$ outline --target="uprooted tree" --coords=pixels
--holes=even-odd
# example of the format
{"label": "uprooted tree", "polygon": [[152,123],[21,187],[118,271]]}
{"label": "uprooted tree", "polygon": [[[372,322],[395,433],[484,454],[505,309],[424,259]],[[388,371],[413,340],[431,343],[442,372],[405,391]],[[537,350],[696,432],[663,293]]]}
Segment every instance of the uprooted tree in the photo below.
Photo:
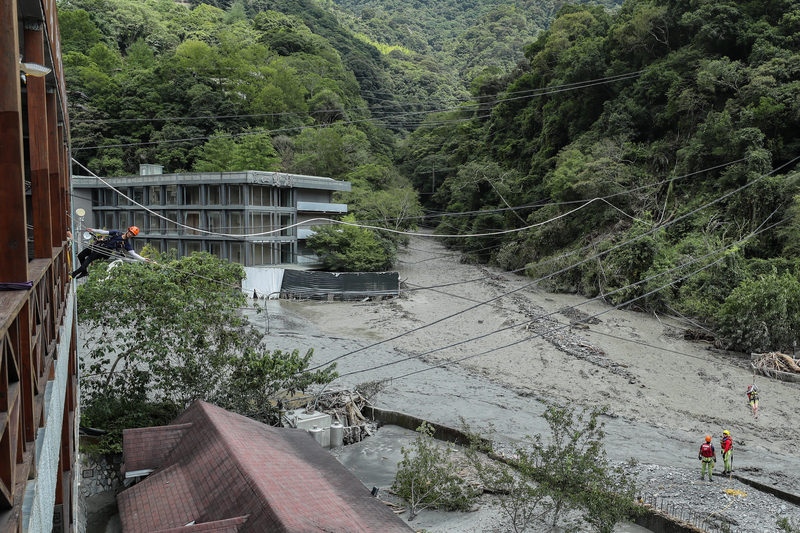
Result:
{"label": "uprooted tree", "polygon": [[398,465],[398,471],[391,490],[408,502],[409,514],[409,521],[413,520],[422,509],[439,508],[447,510],[469,510],[472,501],[479,494],[461,478],[457,474],[457,466],[453,459],[453,447],[442,447],[433,437],[434,429],[428,424],[424,422],[417,430],[418,435],[413,445],[401,448],[403,459]]}
{"label": "uprooted tree", "polygon": [[312,351],[302,355],[296,350],[270,350],[261,334],[252,327],[241,310],[248,300],[239,288],[245,273],[241,265],[223,261],[209,254],[201,253],[179,259],[160,257],[157,264],[131,263],[108,268],[105,263],[95,263],[87,281],[78,288],[78,316],[84,333],[86,353],[82,363],[83,425],[110,431],[98,451],[121,451],[121,429],[165,424],[195,400],[200,399],[264,422],[274,421],[273,403],[282,395],[305,390],[312,385],[327,383],[336,377],[335,364],[313,372],[307,370]]}
{"label": "uprooted tree", "polygon": [[541,526],[545,521],[556,527],[567,513],[574,510],[581,512],[582,518],[602,533],[611,533],[615,524],[636,514],[639,509],[634,503],[635,483],[624,467],[610,465],[603,444],[603,424],[598,419],[608,408],[595,408],[578,412],[569,405],[563,407],[550,405],[543,415],[550,428],[550,435],[546,440],[540,435],[529,437],[526,442],[515,446],[513,457],[506,462],[487,463],[481,459],[480,435],[471,434],[472,445],[468,456],[482,484],[497,494],[497,502],[507,519],[512,530],[519,533]]}

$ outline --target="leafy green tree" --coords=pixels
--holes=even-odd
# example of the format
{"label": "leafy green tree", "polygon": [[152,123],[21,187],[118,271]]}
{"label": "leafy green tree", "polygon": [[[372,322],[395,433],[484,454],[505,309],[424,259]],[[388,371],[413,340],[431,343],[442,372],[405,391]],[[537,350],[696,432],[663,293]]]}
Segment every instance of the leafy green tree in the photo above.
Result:
{"label": "leafy green tree", "polygon": [[245,346],[242,353],[229,359],[226,378],[222,386],[218,387],[211,400],[216,405],[254,419],[264,421],[274,421],[274,403],[277,398],[286,395],[290,396],[298,391],[305,391],[313,385],[328,383],[336,377],[335,364],[316,372],[307,372],[313,349],[301,355],[297,349],[290,351],[266,350],[266,345],[262,342],[255,346]]}
{"label": "leafy green tree", "polygon": [[128,48],[126,60],[126,66],[142,69],[152,69],[155,65],[155,60],[154,53],[145,40],[140,38]]}
{"label": "leafy green tree", "polygon": [[62,11],[59,15],[59,27],[61,38],[62,53],[73,52],[84,53],[95,45],[102,41],[103,36],[91,19],[88,13],[82,9],[77,9],[73,11]]}
{"label": "leafy green tree", "polygon": [[395,230],[380,232],[382,237],[395,243],[406,243],[408,238],[398,232],[415,231],[423,213],[417,193],[404,178],[391,167],[375,163],[368,163],[360,166],[345,177],[351,182],[352,188],[351,192],[339,193],[336,198],[340,202],[346,203],[350,212],[359,220],[369,225]]}
{"label": "leafy green tree", "polygon": [[612,533],[618,523],[628,521],[643,510],[635,504],[636,488],[634,481],[628,471],[636,466],[636,461],[631,460],[626,464],[613,467],[606,465],[602,475],[592,481],[583,494],[581,501],[584,520],[595,527],[599,533]]}
{"label": "leafy green tree", "polygon": [[204,145],[195,161],[194,170],[198,172],[226,172],[252,170],[261,171],[279,170],[279,158],[268,133],[245,130],[241,136],[235,139],[231,137],[225,131],[216,131],[215,136]]}
{"label": "leafy green tree", "polygon": [[82,363],[82,392],[84,396],[84,414],[93,426],[113,430],[105,447],[110,450],[121,444],[121,426],[114,418],[127,411],[138,415],[125,417],[125,424],[146,425],[163,422],[199,398],[265,421],[271,421],[275,417],[270,404],[282,394],[329,382],[336,377],[334,365],[312,372],[306,371],[311,353],[301,356],[296,352],[269,351],[263,336],[251,327],[238,309],[245,303],[245,296],[238,287],[244,275],[242,266],[202,253],[177,260],[159,256],[158,264],[135,263],[109,267],[102,263],[93,265],[89,278],[78,290],[78,317],[87,339],[87,354]]}
{"label": "leafy green tree", "polygon": [[469,510],[472,501],[478,494],[461,478],[456,473],[458,469],[452,458],[453,449],[441,447],[433,437],[434,428],[424,422],[417,430],[418,436],[413,446],[400,448],[404,459],[398,464],[398,469],[392,489],[396,494],[408,502],[409,514],[409,521],[413,520],[421,510],[432,508],[442,508],[448,510]]}
{"label": "leafy green tree", "polygon": [[314,232],[307,240],[308,246],[315,252],[327,269],[334,271],[357,271],[367,272],[384,271],[390,269],[396,259],[396,253],[394,245],[370,229],[358,227],[356,219],[352,214],[342,218],[343,224],[334,224],[323,226],[316,226],[312,228]]}
{"label": "leafy green tree", "polygon": [[242,136],[237,139],[234,166],[237,167],[233,170],[250,170],[269,171],[280,170],[279,157],[272,143],[271,138],[268,132],[258,132],[247,129],[243,132]]}
{"label": "leafy green tree", "polygon": [[491,446],[487,447],[479,434],[471,432],[467,426],[464,431],[470,436],[470,446],[465,452],[470,465],[474,469],[481,484],[490,492],[496,495],[496,504],[506,517],[509,527],[516,533],[523,533],[544,523],[552,507],[548,494],[543,486],[536,483],[532,476],[523,474],[534,466],[530,464],[532,456],[524,447],[515,450],[513,460],[509,462],[495,461],[483,455],[492,451]]}
{"label": "leafy green tree", "polygon": [[715,315],[719,334],[725,338],[731,348],[747,352],[792,351],[796,341],[800,338],[800,280],[795,274],[788,272],[780,274],[775,270],[754,279],[747,279],[734,289]]}
{"label": "leafy green tree", "polygon": [[232,171],[234,164],[234,155],[236,148],[236,142],[224,131],[218,130],[214,132],[214,136],[204,144],[193,166],[194,172],[219,172]]}
{"label": "leafy green tree", "polygon": [[560,408],[551,405],[543,415],[552,432],[546,442],[539,434],[532,438],[534,460],[528,463],[532,469],[525,473],[534,477],[537,482],[550,496],[553,502],[553,507],[551,516],[552,524],[556,525],[564,512],[572,506],[578,507],[584,495],[583,491],[595,475],[602,472],[604,453],[601,442],[604,436],[601,423],[596,419],[605,411],[596,408],[589,412],[589,419],[584,421],[585,412],[577,414],[571,409]]}
{"label": "leafy green tree", "polygon": [[304,129],[294,140],[294,157],[293,170],[300,173],[341,179],[362,164],[367,163],[370,157],[370,151],[369,142],[365,134],[354,127],[337,124],[328,127]]}
{"label": "leafy green tree", "polygon": [[655,2],[642,1],[629,3],[623,6],[620,12],[618,21],[608,34],[615,44],[614,54],[620,54],[622,60],[632,63],[634,58],[638,60],[634,65],[640,65],[646,61],[667,53],[670,48],[670,31],[671,21],[668,14],[668,7]]}
{"label": "leafy green tree", "polygon": [[[417,198],[417,193],[410,187],[386,189],[385,190],[373,191],[360,189],[347,196],[348,205],[350,210],[355,212],[357,219],[363,221],[367,224],[397,231],[412,231],[416,229],[423,212]],[[385,238],[392,240],[405,240],[401,234],[386,232],[382,232]]]}

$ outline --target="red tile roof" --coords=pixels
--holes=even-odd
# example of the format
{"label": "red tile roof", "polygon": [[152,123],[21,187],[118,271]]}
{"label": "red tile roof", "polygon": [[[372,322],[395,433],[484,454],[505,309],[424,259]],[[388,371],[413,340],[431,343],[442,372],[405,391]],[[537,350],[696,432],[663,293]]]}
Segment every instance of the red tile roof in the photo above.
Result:
{"label": "red tile roof", "polygon": [[127,429],[123,431],[123,451],[125,459],[125,471],[130,472],[134,471],[159,468],[166,456],[191,427],[191,423],[147,428]]}
{"label": "red tile roof", "polygon": [[159,533],[193,533],[197,532],[208,533],[237,533],[246,521],[248,517],[237,517],[237,518],[187,526],[160,531]]}
{"label": "red tile roof", "polygon": [[[407,533],[413,530],[383,504],[371,496],[370,491],[304,430],[274,428],[203,402],[196,402],[173,422],[172,427],[190,425],[163,458],[161,469],[137,485],[118,496],[123,529],[127,533],[150,532],[173,528],[182,533],[199,530],[180,527],[194,520],[198,526],[249,515],[247,521],[237,526],[240,531],[284,532],[289,533],[330,531],[346,533]],[[174,434],[163,430],[151,434],[154,439]],[[176,487],[166,487],[166,475],[174,483]],[[146,464],[141,457],[136,456],[137,464]],[[181,498],[179,503],[171,502],[172,498]]]}
{"label": "red tile roof", "polygon": [[181,527],[195,520],[200,511],[197,507],[184,474],[185,470],[178,465],[172,465],[154,474],[147,479],[148,483],[137,484],[125,492],[127,496],[119,501],[120,507],[120,514],[126,516],[127,520],[135,523],[137,531],[157,531]]}

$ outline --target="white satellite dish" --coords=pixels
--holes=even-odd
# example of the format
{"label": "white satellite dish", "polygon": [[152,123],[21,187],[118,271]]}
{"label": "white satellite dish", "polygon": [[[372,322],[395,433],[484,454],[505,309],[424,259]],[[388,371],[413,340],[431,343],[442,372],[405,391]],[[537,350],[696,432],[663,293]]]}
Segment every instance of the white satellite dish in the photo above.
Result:
{"label": "white satellite dish", "polygon": [[83,233],[83,236],[84,240],[89,240],[92,238],[92,234],[89,232],[87,231]]}

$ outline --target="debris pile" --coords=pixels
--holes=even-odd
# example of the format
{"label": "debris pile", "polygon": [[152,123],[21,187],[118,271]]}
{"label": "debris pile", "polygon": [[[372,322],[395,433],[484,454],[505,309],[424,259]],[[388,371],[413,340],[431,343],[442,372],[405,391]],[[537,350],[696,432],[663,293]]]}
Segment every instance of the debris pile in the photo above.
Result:
{"label": "debris pile", "polygon": [[377,422],[366,419],[361,412],[364,407],[370,403],[357,391],[342,390],[334,394],[320,396],[317,401],[316,410],[331,415],[333,420],[337,420],[344,425],[344,436],[343,441],[344,445],[359,442],[365,438],[374,434],[378,426]]}
{"label": "debris pile", "polygon": [[627,365],[615,362],[601,349],[594,346],[590,342],[574,332],[573,328],[588,329],[589,325],[601,323],[598,319],[575,309],[563,308],[558,312],[571,319],[569,326],[565,325],[550,317],[551,313],[547,313],[542,307],[532,304],[525,296],[515,295],[511,298],[530,321],[525,327],[528,332],[549,342],[559,350],[572,356],[603,368],[610,372],[626,378],[631,385],[638,382],[636,375],[627,370]]}
{"label": "debris pile", "polygon": [[753,354],[754,358],[751,363],[754,369],[763,375],[770,377],[778,377],[778,373],[783,373],[800,374],[800,366],[797,361],[790,356],[779,352],[770,352],[762,354]]}

